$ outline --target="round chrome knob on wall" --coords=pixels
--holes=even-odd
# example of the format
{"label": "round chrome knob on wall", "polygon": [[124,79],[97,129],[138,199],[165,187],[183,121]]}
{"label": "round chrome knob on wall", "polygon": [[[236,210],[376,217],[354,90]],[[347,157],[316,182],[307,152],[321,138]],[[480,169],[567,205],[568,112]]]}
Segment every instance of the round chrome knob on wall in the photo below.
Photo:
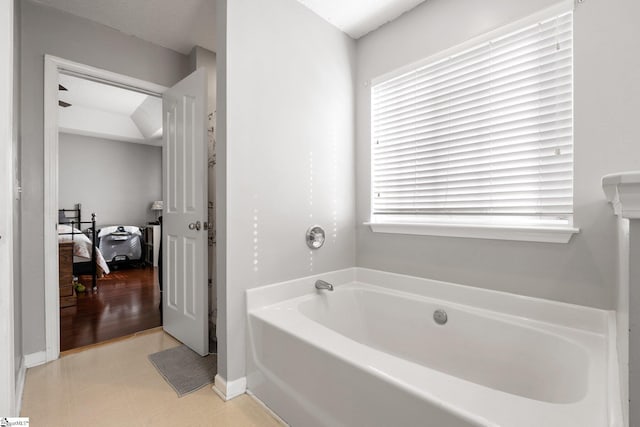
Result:
{"label": "round chrome knob on wall", "polygon": [[318,249],[324,245],[325,239],[325,232],[323,228],[318,225],[314,225],[309,228],[306,232],[306,242],[308,247],[312,249]]}

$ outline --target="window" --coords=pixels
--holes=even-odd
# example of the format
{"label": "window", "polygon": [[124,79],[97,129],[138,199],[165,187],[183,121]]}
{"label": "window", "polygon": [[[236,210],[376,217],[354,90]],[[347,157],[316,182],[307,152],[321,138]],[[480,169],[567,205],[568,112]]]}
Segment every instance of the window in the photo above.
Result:
{"label": "window", "polygon": [[414,224],[477,225],[519,228],[571,228],[573,212],[573,102],[572,13],[569,12],[456,52],[438,60],[431,60],[374,81],[371,88],[372,160],[372,224]]}

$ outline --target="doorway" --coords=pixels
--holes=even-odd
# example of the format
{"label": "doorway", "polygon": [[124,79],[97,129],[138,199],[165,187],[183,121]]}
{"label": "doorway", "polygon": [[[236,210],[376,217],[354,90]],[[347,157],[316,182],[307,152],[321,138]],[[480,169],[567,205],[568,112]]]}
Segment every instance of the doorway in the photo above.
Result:
{"label": "doorway", "polygon": [[159,278],[160,217],[162,209],[162,101],[160,97],[61,71],[58,82],[58,253],[60,320],[60,350],[64,351],[129,335],[162,325]]}
{"label": "doorway", "polygon": [[[46,360],[53,360],[58,357],[61,349],[60,318],[60,308],[65,309],[60,302],[59,239],[57,227],[60,216],[59,209],[73,209],[80,208],[80,218],[74,218],[71,212],[70,219],[82,222],[91,221],[91,212],[83,212],[82,203],[76,202],[69,206],[62,206],[60,198],[60,162],[61,144],[58,124],[60,119],[59,114],[61,96],[60,81],[71,77],[107,85],[151,97],[160,98],[167,88],[156,84],[51,56],[45,56],[45,153],[45,205],[44,214],[45,236],[45,307],[46,329]],[[77,274],[78,280],[89,292],[93,292],[92,275]],[[80,230],[92,227],[88,224],[84,224]],[[95,231],[100,223],[97,217]]]}
{"label": "doorway", "polygon": [[61,74],[76,76],[145,94],[163,98],[163,120],[162,167],[165,224],[162,228],[161,242],[166,240],[166,250],[163,255],[162,280],[165,296],[163,303],[164,320],[163,325],[164,330],[200,354],[208,354],[208,335],[207,236],[208,227],[207,212],[207,74],[206,68],[199,68],[170,89],[141,80],[51,56],[45,55],[44,132],[44,209],[46,361],[57,359],[60,351],[59,308],[58,222],[59,188],[58,182],[60,145],[58,130],[59,88],[58,84]]}
{"label": "doorway", "polygon": [[208,354],[208,330],[207,241],[209,222],[207,218],[207,72],[205,68],[199,68],[172,87],[167,88],[137,79],[47,55],[45,55],[44,92],[44,201],[45,301],[46,361],[56,360],[60,353],[58,234],[58,183],[60,141],[58,131],[59,86],[60,74],[72,75],[158,97],[162,95],[163,125],[162,160],[163,197],[166,201],[163,209],[164,223],[160,242],[166,241],[166,250],[161,257],[163,261],[161,282],[164,288],[163,309],[163,327],[165,331],[201,355]]}

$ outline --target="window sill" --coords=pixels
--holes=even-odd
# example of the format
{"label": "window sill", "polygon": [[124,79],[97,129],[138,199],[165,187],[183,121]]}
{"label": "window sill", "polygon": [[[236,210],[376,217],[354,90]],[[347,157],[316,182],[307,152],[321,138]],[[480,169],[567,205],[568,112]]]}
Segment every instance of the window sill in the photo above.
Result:
{"label": "window sill", "polygon": [[579,232],[579,228],[567,226],[520,226],[477,224],[446,224],[422,223],[376,222],[367,222],[363,224],[369,226],[373,232],[380,233],[437,236],[519,241],[554,243],[568,243],[573,235]]}

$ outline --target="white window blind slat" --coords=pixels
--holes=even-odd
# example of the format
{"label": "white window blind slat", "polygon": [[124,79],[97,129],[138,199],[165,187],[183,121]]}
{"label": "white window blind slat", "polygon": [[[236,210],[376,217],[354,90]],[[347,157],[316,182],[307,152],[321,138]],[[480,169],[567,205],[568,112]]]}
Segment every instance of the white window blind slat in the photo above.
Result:
{"label": "white window blind slat", "polygon": [[371,88],[372,138],[372,215],[378,215],[444,218],[454,222],[457,216],[476,216],[488,218],[520,218],[529,222],[570,219],[573,213],[573,117],[572,12],[514,32],[378,83]]}
{"label": "white window blind slat", "polygon": [[529,140],[541,140],[571,136],[572,126],[572,119],[566,119],[563,127],[559,127],[559,121],[552,121],[546,125],[538,123],[536,126],[531,126],[524,128],[509,129],[501,132],[495,132],[456,138],[455,141],[445,137],[420,140],[413,138],[409,138],[405,141],[399,141],[394,143],[382,144],[378,141],[374,142],[378,147],[376,155],[381,158],[399,154],[403,151],[413,150],[417,151],[421,149],[438,150],[461,146],[460,147],[492,141],[497,145],[503,143],[516,142],[526,138]]}
{"label": "white window blind slat", "polygon": [[452,154],[445,154],[438,156],[428,156],[416,157],[412,160],[400,160],[385,163],[377,162],[376,170],[380,172],[391,173],[395,171],[399,171],[404,173],[407,167],[414,167],[418,169],[424,166],[445,165],[468,165],[481,163],[484,161],[494,163],[498,161],[511,161],[519,159],[527,159],[533,156],[544,155],[546,151],[547,156],[556,156],[562,153],[566,154],[571,152],[572,148],[570,142],[563,145],[553,145],[545,147],[517,147],[507,146],[500,149],[487,148],[474,150],[474,151]]}
{"label": "white window blind slat", "polygon": [[[531,168],[523,170],[511,171],[503,171],[502,176],[495,176],[495,174],[479,172],[442,177],[429,177],[421,179],[411,178],[381,182],[374,188],[374,192],[383,192],[387,189],[392,189],[398,192],[411,191],[425,187],[435,186],[449,188],[457,188],[461,187],[471,188],[489,183],[501,183],[538,182],[543,182],[554,178],[571,180],[571,170],[565,168],[561,165],[556,165],[556,167],[548,167],[543,170],[536,168]],[[406,185],[409,182],[415,183],[413,188]]]}
{"label": "white window blind slat", "polygon": [[[436,95],[440,92],[448,92],[453,87],[467,87],[484,80],[488,76],[493,75],[506,76],[524,73],[534,67],[549,67],[559,60],[567,59],[567,50],[570,46],[571,38],[561,39],[556,38],[549,43],[536,45],[534,50],[527,52],[520,52],[509,58],[509,52],[501,53],[502,57],[498,57],[499,53],[493,50],[491,54],[487,53],[482,63],[470,64],[467,69],[449,70],[444,70],[445,74],[441,76],[424,75],[418,72],[413,75],[413,81],[401,87],[397,87],[390,91],[376,88],[382,105],[391,104],[402,99],[409,93],[419,93],[427,91]],[[564,53],[559,56],[558,52]]]}
{"label": "white window blind slat", "polygon": [[[572,97],[570,93],[563,93],[528,101],[526,99],[518,104],[500,104],[486,105],[461,112],[453,112],[435,117],[419,116],[415,121],[377,130],[378,141],[385,142],[389,141],[393,138],[414,134],[419,131],[434,130],[445,128],[452,129],[475,123],[479,121],[484,121],[488,118],[495,122],[504,121],[513,122],[513,116],[517,114],[524,116],[547,114],[554,112],[567,111],[571,112],[572,104]],[[415,122],[420,121],[420,126]]]}
{"label": "white window blind slat", "polygon": [[477,162],[460,163],[450,166],[445,163],[436,163],[432,165],[416,167],[414,171],[410,171],[394,170],[377,172],[373,175],[381,181],[387,181],[391,179],[395,179],[412,177],[417,178],[437,175],[440,176],[445,176],[464,173],[487,172],[498,169],[513,169],[531,167],[537,167],[541,169],[546,165],[568,164],[573,154],[571,153],[557,155],[554,153],[546,153],[546,155],[538,155],[534,158],[520,157],[522,158],[509,158],[497,159],[494,161],[485,158]]}
{"label": "white window blind slat", "polygon": [[484,83],[470,91],[465,89],[454,91],[442,96],[435,97],[431,94],[415,95],[406,99],[404,103],[397,103],[385,109],[377,105],[377,110],[372,111],[372,115],[376,120],[391,121],[399,116],[406,118],[407,113],[417,113],[435,111],[445,108],[455,110],[455,106],[461,109],[468,108],[467,105],[476,102],[491,102],[496,99],[516,97],[521,93],[529,93],[539,91],[543,92],[547,89],[562,90],[561,83],[570,84],[572,80],[571,71],[571,64],[569,61],[560,68],[538,73],[540,69],[533,70],[526,75],[520,75],[517,79],[505,80],[492,84]]}
{"label": "white window blind slat", "polygon": [[[515,171],[506,171],[500,176],[479,172],[463,175],[444,177],[437,176],[420,179],[411,178],[380,182],[374,188],[374,192],[383,192],[387,189],[392,189],[396,192],[412,192],[424,188],[472,188],[477,186],[494,185],[507,185],[511,184],[516,185],[522,183],[564,180],[571,180],[571,170],[555,165],[542,170],[536,167]],[[408,181],[415,182],[414,186],[409,188],[406,185]]]}
{"label": "white window blind slat", "polygon": [[[572,36],[572,17],[568,15],[556,18],[556,21],[550,21],[529,27],[519,34],[513,33],[503,40],[497,39],[439,61],[414,69],[411,73],[426,75],[435,78],[462,70],[467,69],[481,68],[484,61],[488,59],[487,52],[492,48],[494,57],[498,57],[501,53],[519,51],[511,55],[517,59],[519,53],[523,53],[526,46],[542,45],[549,40],[559,43]],[[401,75],[375,85],[378,89],[390,92],[407,87],[414,83],[422,83],[418,76],[413,82],[409,82]]]}
{"label": "white window blind slat", "polygon": [[449,106],[461,105],[465,103],[490,94],[496,96],[501,93],[506,93],[514,89],[520,90],[532,85],[540,85],[547,82],[553,86],[557,80],[571,78],[571,58],[561,58],[561,60],[551,64],[540,63],[505,76],[500,80],[489,81],[487,76],[471,81],[466,81],[464,85],[446,88],[438,91],[426,90],[421,91],[417,90],[386,102],[377,103],[373,111],[374,115],[382,114],[386,116],[392,111],[402,115],[402,109],[413,108],[420,102],[426,103],[425,107],[432,106],[439,107],[444,102]]}
{"label": "white window blind slat", "polygon": [[[398,194],[392,199],[385,199],[385,203],[389,204],[400,203],[414,203],[413,196],[418,195],[428,201],[434,201],[439,200],[445,202],[452,202],[464,200],[476,200],[505,199],[506,195],[511,195],[513,199],[521,196],[521,191],[525,190],[533,194],[541,190],[541,185],[536,183],[525,185],[520,184],[512,187],[500,187],[496,188],[492,186],[482,187],[478,187],[471,189],[445,189],[429,191],[415,191],[410,194]],[[545,182],[545,187],[556,196],[560,195],[564,197],[571,191],[571,183],[566,181],[564,182],[556,182],[551,185]],[[534,196],[530,195],[529,198]]]}
{"label": "white window blind slat", "polygon": [[413,122],[425,117],[440,117],[447,114],[460,114],[468,110],[487,108],[494,104],[499,105],[510,105],[529,102],[539,99],[547,99],[554,96],[571,95],[571,77],[569,73],[560,82],[558,78],[543,83],[537,78],[528,85],[505,90],[501,90],[495,87],[464,99],[453,102],[449,99],[437,104],[428,105],[424,103],[411,105],[393,113],[374,114],[376,132]]}
{"label": "white window blind slat", "polygon": [[384,138],[376,138],[376,142],[383,147],[393,145],[410,143],[417,144],[428,144],[430,140],[442,142],[447,140],[453,142],[459,139],[471,138],[489,135],[499,135],[503,133],[515,132],[519,130],[537,128],[544,130],[554,129],[559,121],[561,126],[568,126],[572,121],[572,108],[567,108],[561,111],[527,116],[500,117],[464,123],[460,126],[448,128],[444,126],[428,129],[429,124],[421,125],[416,125],[415,130]]}
{"label": "white window blind slat", "polygon": [[[463,67],[446,66],[437,71],[424,67],[408,73],[412,78],[412,82],[402,78],[399,84],[389,87],[385,87],[384,83],[376,85],[376,90],[381,96],[382,101],[397,97],[408,91],[418,90],[437,85],[445,86],[451,84],[452,80],[468,80],[472,77],[486,74],[492,70],[498,70],[503,67],[512,67],[537,61],[543,64],[546,60],[551,59],[556,51],[562,52],[571,45],[571,33],[558,34],[548,40],[541,40],[534,44],[527,47],[522,47],[515,52],[501,51],[495,46],[486,45],[481,48],[479,59],[475,61],[471,61],[463,57],[459,60],[465,63]],[[445,64],[449,65],[446,60]]]}
{"label": "white window blind slat", "polygon": [[[529,191],[540,188],[540,185],[544,185],[550,188],[561,189],[571,188],[571,179],[563,180],[558,179],[554,180],[534,181],[525,182],[523,181],[495,186],[492,182],[485,185],[475,185],[471,187],[440,185],[442,186],[421,186],[412,191],[398,191],[394,194],[396,198],[411,197],[415,194],[433,195],[440,194],[487,194],[496,191],[515,191],[525,187]],[[384,188],[379,190],[384,193]]]}
{"label": "white window blind slat", "polygon": [[548,163],[545,165],[533,164],[527,167],[519,164],[509,167],[503,167],[498,171],[490,166],[483,168],[460,170],[453,172],[447,172],[446,170],[434,171],[420,175],[416,174],[409,176],[394,176],[380,177],[376,178],[377,186],[407,186],[407,188],[413,188],[408,184],[418,185],[433,182],[456,182],[465,180],[484,179],[496,177],[501,177],[518,176],[525,173],[532,174],[542,174],[568,170],[572,173],[571,165],[566,162],[559,162],[555,163]]}
{"label": "white window blind slat", "polygon": [[563,141],[563,139],[568,139],[570,144],[570,135],[557,133],[550,136],[534,139],[538,135],[534,135],[524,138],[504,138],[494,141],[487,139],[483,142],[473,142],[466,144],[446,145],[441,143],[438,147],[423,146],[419,146],[388,151],[378,154],[374,160],[375,163],[381,167],[394,163],[413,160],[418,161],[425,158],[431,158],[462,154],[468,154],[484,152],[488,149],[499,150],[503,148],[507,149],[520,150],[535,148],[541,148],[558,147]]}

